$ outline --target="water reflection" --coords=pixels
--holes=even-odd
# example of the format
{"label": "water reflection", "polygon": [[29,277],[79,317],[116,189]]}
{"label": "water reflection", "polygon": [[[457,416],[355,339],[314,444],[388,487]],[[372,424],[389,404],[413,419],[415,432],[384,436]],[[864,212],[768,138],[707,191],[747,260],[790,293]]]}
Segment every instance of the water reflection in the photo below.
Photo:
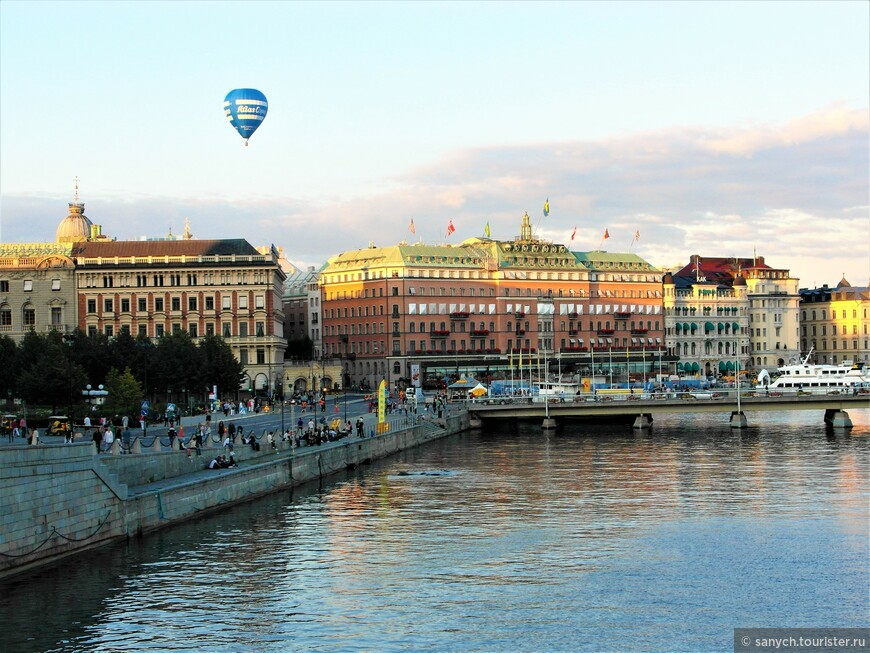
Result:
{"label": "water reflection", "polygon": [[[712,651],[730,648],[733,627],[760,625],[862,625],[868,616],[868,477],[870,473],[870,411],[850,411],[855,429],[830,432],[804,415],[768,416],[743,432],[698,415],[658,419],[650,432],[607,426],[573,427],[549,436],[526,424],[506,432],[469,433],[423,447],[330,480],[283,493],[132,542],[73,559],[2,587],[0,607],[8,621],[0,640],[2,651],[369,650],[579,651],[590,650]],[[418,474],[445,468],[449,476]]]}

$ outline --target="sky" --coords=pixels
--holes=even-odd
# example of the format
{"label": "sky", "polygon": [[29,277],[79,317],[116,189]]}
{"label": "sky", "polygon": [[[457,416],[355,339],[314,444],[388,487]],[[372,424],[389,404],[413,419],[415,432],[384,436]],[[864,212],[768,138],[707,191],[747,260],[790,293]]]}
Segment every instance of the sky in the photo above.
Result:
{"label": "sky", "polygon": [[[51,242],[78,185],[87,216],[118,240],[182,233],[187,218],[195,239],[243,238],[256,246],[276,244],[297,267],[318,266],[342,251],[414,241],[455,244],[489,230],[495,239],[512,240],[526,211],[538,236],[579,250],[632,251],[663,270],[679,268],[692,256],[763,256],[770,266],[790,269],[802,287],[837,284],[843,274],[855,286],[870,285],[870,3],[864,2],[456,2],[1,2],[0,7],[0,242]],[[223,99],[230,89],[257,88],[269,98],[268,116],[247,146],[224,118]]]}

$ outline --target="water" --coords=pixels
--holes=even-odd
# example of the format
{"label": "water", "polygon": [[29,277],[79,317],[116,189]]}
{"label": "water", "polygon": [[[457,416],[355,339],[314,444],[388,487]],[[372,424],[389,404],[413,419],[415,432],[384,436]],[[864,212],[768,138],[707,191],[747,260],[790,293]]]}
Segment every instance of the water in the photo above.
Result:
{"label": "water", "polygon": [[809,412],[767,417],[749,414],[753,427],[742,432],[728,428],[726,416],[685,415],[657,418],[652,433],[618,426],[573,427],[549,438],[529,424],[507,432],[469,433],[428,445],[317,485],[285,492],[133,542],[75,558],[57,567],[0,585],[1,651],[445,651],[731,651],[733,627],[850,627],[870,623],[868,509],[870,478],[870,411],[852,411],[853,431],[826,432],[819,414]]}

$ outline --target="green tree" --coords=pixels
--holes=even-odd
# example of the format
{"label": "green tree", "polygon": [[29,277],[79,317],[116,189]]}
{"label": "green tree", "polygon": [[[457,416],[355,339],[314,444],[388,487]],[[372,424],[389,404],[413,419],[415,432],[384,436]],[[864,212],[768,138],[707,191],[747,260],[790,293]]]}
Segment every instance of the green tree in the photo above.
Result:
{"label": "green tree", "polygon": [[180,331],[175,333],[165,335],[161,337],[156,348],[156,381],[155,388],[159,391],[167,391],[171,393],[177,393],[185,391],[201,395],[206,388],[200,381],[201,354],[187,332]]}
{"label": "green tree", "polygon": [[142,393],[141,387],[128,366],[122,374],[113,368],[108,374],[105,385],[108,393],[105,404],[105,412],[121,415],[126,414],[135,417],[138,413],[141,405]]}
{"label": "green tree", "polygon": [[18,371],[20,368],[18,361],[18,347],[13,339],[4,334],[0,336],[0,368],[3,372],[0,376],[0,400],[7,400],[10,396],[17,397],[17,385]]}
{"label": "green tree", "polygon": [[81,391],[86,383],[86,376],[82,367],[73,361],[71,348],[65,344],[60,334],[56,331],[41,335],[31,331],[26,334],[19,351],[23,366],[18,377],[20,396],[29,403],[50,406],[53,413],[61,409],[65,412],[72,410],[76,415],[82,412]]}
{"label": "green tree", "polygon": [[210,388],[214,385],[218,385],[218,392],[223,396],[229,395],[234,396],[244,377],[244,369],[240,362],[234,356],[231,348],[221,336],[210,335],[204,337],[199,344],[199,349],[202,360],[200,371],[200,386]]}

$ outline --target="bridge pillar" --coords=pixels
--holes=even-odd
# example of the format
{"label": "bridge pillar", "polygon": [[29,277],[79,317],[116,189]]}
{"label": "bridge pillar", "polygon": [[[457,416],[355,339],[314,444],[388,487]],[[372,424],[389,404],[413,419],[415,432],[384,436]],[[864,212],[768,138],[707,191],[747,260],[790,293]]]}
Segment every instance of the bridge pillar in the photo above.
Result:
{"label": "bridge pillar", "polygon": [[471,428],[478,429],[482,427],[482,419],[475,415],[469,415],[469,427]]}
{"label": "bridge pillar", "polygon": [[634,429],[648,429],[652,427],[653,417],[649,414],[641,414],[636,417],[633,426]]}
{"label": "bridge pillar", "polygon": [[544,418],[542,425],[543,430],[553,430],[557,428],[557,423],[555,419],[551,418]]}
{"label": "bridge pillar", "polygon": [[730,419],[730,428],[747,428],[748,424],[745,415],[742,411],[732,411]]}
{"label": "bridge pillar", "polygon": [[843,410],[833,409],[826,409],[825,414],[824,421],[832,426],[836,428],[852,428],[853,424],[847,412]]}

